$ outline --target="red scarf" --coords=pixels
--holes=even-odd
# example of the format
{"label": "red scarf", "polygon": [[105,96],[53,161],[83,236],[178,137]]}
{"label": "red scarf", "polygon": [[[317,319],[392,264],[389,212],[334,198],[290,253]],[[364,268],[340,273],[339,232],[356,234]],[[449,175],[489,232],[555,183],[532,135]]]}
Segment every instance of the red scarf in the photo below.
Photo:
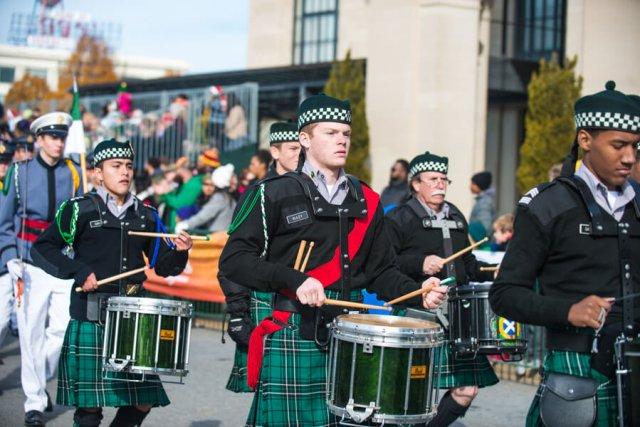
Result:
{"label": "red scarf", "polygon": [[[282,329],[287,325],[292,313],[284,311],[273,310],[271,317],[266,318],[252,331],[249,344],[247,366],[247,383],[253,390],[257,386],[263,358],[264,344],[265,337]],[[363,218],[356,218],[353,229],[348,233],[348,245],[349,259],[352,261],[361,246],[368,228],[372,221],[377,209],[379,201],[379,195],[366,186],[362,186],[364,196],[366,203],[367,215]],[[338,245],[334,251],[334,255],[328,262],[308,271],[307,275],[320,281],[325,288],[341,278],[341,272],[340,249]],[[290,298],[295,299],[295,294],[289,291],[284,293]]]}

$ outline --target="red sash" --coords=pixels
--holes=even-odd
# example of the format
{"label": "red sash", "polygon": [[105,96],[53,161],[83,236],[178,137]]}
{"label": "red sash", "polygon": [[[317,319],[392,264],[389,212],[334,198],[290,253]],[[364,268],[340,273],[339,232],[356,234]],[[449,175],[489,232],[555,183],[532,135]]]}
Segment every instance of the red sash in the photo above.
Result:
{"label": "red sash", "polygon": [[[262,365],[265,337],[282,329],[287,325],[292,313],[284,311],[273,310],[271,317],[266,318],[252,331],[249,344],[247,366],[247,383],[253,390],[258,385],[260,370]],[[353,259],[360,248],[367,230],[373,219],[379,202],[379,195],[363,184],[362,188],[367,208],[367,215],[363,218],[356,218],[353,229],[348,233],[348,244],[349,260]],[[307,272],[307,275],[320,281],[326,287],[336,282],[341,276],[340,249],[338,245],[331,260]],[[284,294],[290,298],[295,299],[295,293],[285,290]]]}

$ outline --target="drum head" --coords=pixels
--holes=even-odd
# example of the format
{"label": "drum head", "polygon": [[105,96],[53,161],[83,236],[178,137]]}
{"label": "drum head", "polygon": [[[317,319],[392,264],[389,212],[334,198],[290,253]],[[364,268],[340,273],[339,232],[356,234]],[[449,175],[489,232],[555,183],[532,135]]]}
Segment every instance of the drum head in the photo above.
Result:
{"label": "drum head", "polygon": [[107,306],[107,311],[125,311],[152,314],[169,315],[176,316],[191,317],[193,310],[193,304],[186,301],[170,300],[139,297],[123,297],[119,296],[109,298]]}
{"label": "drum head", "polygon": [[425,320],[395,316],[387,316],[367,314],[348,314],[339,316],[335,319],[332,329],[335,336],[346,341],[357,342],[367,341],[376,344],[394,346],[399,343],[402,348],[406,344],[432,347],[440,345],[443,338],[443,331],[440,325]]}

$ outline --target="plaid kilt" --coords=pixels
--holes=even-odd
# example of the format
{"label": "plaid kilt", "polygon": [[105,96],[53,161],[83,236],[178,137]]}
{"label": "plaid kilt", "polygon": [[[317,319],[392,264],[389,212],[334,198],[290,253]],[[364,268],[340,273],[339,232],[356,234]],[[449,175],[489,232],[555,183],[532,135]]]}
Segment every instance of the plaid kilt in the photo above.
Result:
{"label": "plaid kilt", "polygon": [[[254,391],[247,386],[247,347],[236,345],[233,367],[226,386],[226,389],[237,393]],[[250,315],[253,322],[254,326],[261,322],[264,318],[270,316],[272,311],[271,305],[272,301],[273,293],[269,292],[261,292],[251,291],[250,308]]]}
{"label": "plaid kilt", "polygon": [[[85,408],[106,407],[115,407],[135,405],[167,406],[170,402],[161,383],[147,381],[139,383],[120,381],[103,380],[102,355],[104,327],[96,323],[71,319],[67,328],[59,361],[56,403],[60,405]],[[110,375],[120,377],[137,378],[126,374],[119,373]]]}
{"label": "plaid kilt", "polygon": [[[587,353],[583,353],[562,351],[550,351],[545,358],[543,366],[544,373],[557,373],[595,379],[600,383],[596,393],[597,407],[597,416],[595,426],[602,427],[611,427],[618,426],[617,415],[618,408],[617,397],[617,387],[615,381],[611,380],[597,371],[591,369],[590,362],[591,355]],[[540,416],[539,401],[545,386],[543,377],[543,381],[540,385],[529,409],[526,421],[526,427],[539,427],[543,426]]]}
{"label": "plaid kilt", "polygon": [[[328,353],[322,350],[312,341],[301,338],[298,329],[300,322],[300,314],[293,314],[289,321],[289,326],[267,337],[265,341],[263,362],[260,375],[260,379],[246,424],[248,426],[267,426],[271,427],[296,425],[305,426],[338,426],[338,419],[330,413],[326,404],[326,390],[328,359]],[[351,292],[350,299],[358,302],[363,298],[360,290]],[[326,289],[327,298],[337,298],[340,293]]]}
{"label": "plaid kilt", "polygon": [[436,384],[436,388],[445,389],[476,385],[480,388],[493,385],[499,382],[498,378],[485,355],[478,355],[473,359],[465,360],[455,359],[453,356],[452,347],[447,339],[440,351],[439,379]]}

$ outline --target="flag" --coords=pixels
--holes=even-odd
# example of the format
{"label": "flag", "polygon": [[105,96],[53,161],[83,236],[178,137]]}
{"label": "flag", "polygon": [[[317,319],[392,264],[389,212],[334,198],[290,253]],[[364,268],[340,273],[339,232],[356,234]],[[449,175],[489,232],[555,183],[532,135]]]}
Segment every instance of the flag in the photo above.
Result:
{"label": "flag", "polygon": [[73,153],[76,154],[86,154],[86,148],[83,125],[81,120],[80,103],[79,93],[75,77],[74,76],[73,85],[73,100],[71,114],[73,121],[69,131],[65,146],[64,155],[66,157]]}

